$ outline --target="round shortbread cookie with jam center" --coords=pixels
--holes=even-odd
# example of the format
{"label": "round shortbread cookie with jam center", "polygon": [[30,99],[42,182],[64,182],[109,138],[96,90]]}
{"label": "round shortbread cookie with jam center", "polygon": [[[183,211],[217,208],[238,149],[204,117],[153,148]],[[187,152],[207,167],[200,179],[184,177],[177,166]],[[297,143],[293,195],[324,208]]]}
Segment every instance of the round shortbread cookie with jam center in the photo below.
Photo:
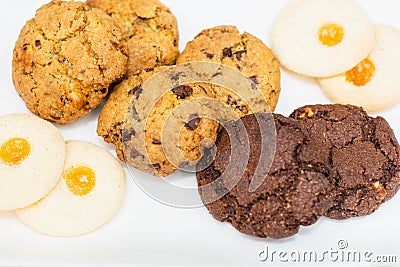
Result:
{"label": "round shortbread cookie with jam center", "polygon": [[37,201],[42,198],[54,188],[59,180],[63,169],[66,153],[65,143],[63,138],[56,127],[49,123],[35,116],[27,114],[12,114],[0,116],[0,210],[12,210],[25,207]]}
{"label": "round shortbread cookie with jam center", "polygon": [[93,231],[104,225],[113,218],[120,208],[125,195],[126,188],[125,173],[121,165],[110,153],[99,147],[89,143],[81,141],[67,141],[67,157],[62,178],[58,185],[47,197],[36,203],[28,207],[22,209],[16,210],[16,214],[20,220],[28,226],[40,233],[52,236],[75,236],[85,234]]}
{"label": "round shortbread cookie with jam center", "polygon": [[356,1],[350,0],[294,0],[287,5],[279,14],[276,18],[273,24],[270,38],[272,50],[280,61],[283,66],[292,71],[304,75],[314,77],[325,77],[335,75],[347,71],[356,65],[372,51],[374,44],[374,25],[366,12]]}
{"label": "round shortbread cookie with jam center", "polygon": [[398,78],[398,71],[396,66],[400,60],[400,31],[390,26],[382,25],[376,25],[376,39],[377,43],[371,54],[352,69],[339,75],[327,78],[318,79],[322,89],[329,99],[336,103],[345,104],[350,104],[363,107],[368,112],[374,112],[382,110],[392,106],[399,102],[400,98],[400,82]]}

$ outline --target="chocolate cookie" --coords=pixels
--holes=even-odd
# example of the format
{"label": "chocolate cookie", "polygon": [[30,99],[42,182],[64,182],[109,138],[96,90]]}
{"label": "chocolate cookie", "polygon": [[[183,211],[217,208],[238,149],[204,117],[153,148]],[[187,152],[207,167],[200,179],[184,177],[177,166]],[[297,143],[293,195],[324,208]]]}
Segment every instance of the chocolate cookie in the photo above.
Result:
{"label": "chocolate cookie", "polygon": [[123,30],[127,41],[127,46],[129,51],[128,70],[128,77],[140,70],[152,68],[164,65],[173,65],[179,54],[178,46],[179,40],[177,21],[175,17],[169,9],[157,0],[87,0],[88,5],[94,7],[99,8],[103,10],[117,21]]}
{"label": "chocolate cookie", "polygon": [[[246,116],[240,120],[228,123],[219,135],[215,146],[207,152],[198,165],[197,177],[201,198],[211,214],[217,220],[230,223],[238,230],[243,233],[259,237],[284,238],[298,233],[299,227],[314,224],[320,216],[326,213],[331,204],[328,194],[331,189],[327,173],[316,168],[309,168],[306,162],[299,159],[298,152],[301,147],[309,144],[309,140],[302,132],[298,126],[297,121],[277,115],[259,113]],[[252,181],[261,179],[261,184],[253,193],[250,189]],[[273,144],[276,139],[276,151],[273,154]],[[257,171],[261,167],[262,171]]]}
{"label": "chocolate cookie", "polygon": [[[177,64],[200,61],[212,62],[226,65],[238,70],[255,82],[256,85],[264,96],[266,101],[269,105],[272,112],[275,109],[278,99],[280,91],[280,74],[279,63],[269,48],[259,39],[248,33],[240,34],[236,27],[232,26],[220,26],[204,30],[195,37],[191,42],[187,43],[186,47],[180,56],[178,57]],[[220,89],[221,93],[221,99],[227,98],[225,91]],[[214,85],[207,84],[203,86],[213,87],[217,87]],[[240,98],[236,98],[232,101],[240,101]],[[219,89],[212,89],[216,91]]]}
{"label": "chocolate cookie", "polygon": [[125,74],[127,66],[127,57],[122,43],[123,37],[122,31],[116,21],[99,9],[94,9],[81,2],[64,2],[56,0],[43,6],[37,10],[35,18],[29,20],[23,28],[15,45],[12,66],[13,81],[16,89],[31,111],[44,119],[63,124],[71,122],[78,119],[100,104],[102,100],[107,94],[109,85],[119,79]]}
{"label": "chocolate cookie", "polygon": [[[367,215],[378,209],[380,205],[392,197],[398,190],[400,186],[400,176],[399,145],[391,128],[383,118],[371,118],[360,108],[348,105],[315,105],[300,108],[293,112],[291,117],[297,119],[301,128],[314,143],[314,147],[310,147],[299,153],[301,159],[305,160],[311,165],[328,171],[335,189],[332,194],[335,200],[333,205],[325,215],[331,218],[340,219]],[[318,154],[311,153],[318,150]]]}

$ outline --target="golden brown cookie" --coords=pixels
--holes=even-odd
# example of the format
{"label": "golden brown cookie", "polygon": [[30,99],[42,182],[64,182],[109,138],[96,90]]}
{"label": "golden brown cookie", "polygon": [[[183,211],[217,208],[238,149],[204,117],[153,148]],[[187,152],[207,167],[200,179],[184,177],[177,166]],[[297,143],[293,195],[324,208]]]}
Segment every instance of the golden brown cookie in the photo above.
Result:
{"label": "golden brown cookie", "polygon": [[87,0],[88,5],[101,9],[118,21],[119,24],[124,31],[127,41],[127,45],[129,52],[128,75],[131,75],[143,69],[153,68],[157,66],[168,65],[173,65],[179,54],[178,46],[179,38],[177,22],[176,18],[168,8],[157,0]]}
{"label": "golden brown cookie", "polygon": [[76,120],[85,115],[92,109],[98,106],[107,94],[109,85],[119,79],[125,74],[127,66],[127,58],[123,43],[123,33],[116,21],[99,9],[91,8],[82,2],[66,2],[55,0],[43,6],[37,10],[35,18],[29,20],[23,28],[15,45],[12,66],[13,81],[16,89],[30,110],[37,115],[47,120],[64,124]]}
{"label": "golden brown cookie", "polygon": [[[172,122],[171,126],[166,126],[165,123],[177,107],[186,101],[204,98],[211,98],[215,93],[200,85],[192,84],[178,86],[168,91],[154,103],[142,103],[146,106],[151,105],[152,109],[147,118],[147,122],[145,126],[146,132],[144,139],[145,145],[142,152],[139,138],[135,139],[135,131],[124,125],[125,115],[129,108],[133,99],[139,96],[142,90],[141,85],[164,67],[160,67],[153,70],[143,70],[138,75],[134,75],[117,85],[103,108],[99,118],[97,133],[107,142],[116,144],[117,155],[123,161],[127,160],[131,165],[150,174],[166,176],[174,172],[179,168],[190,166],[189,161],[197,161],[201,156],[203,146],[210,146],[212,142],[207,144],[206,140],[215,140],[219,126],[218,122],[212,119],[198,118],[195,108],[191,108],[187,118],[179,118],[177,123]],[[178,138],[175,149],[181,153],[183,158],[173,154],[169,159],[164,150],[167,143],[175,145],[172,140]],[[131,141],[128,148],[124,147],[123,140],[127,141]],[[130,152],[124,156],[124,151]]]}
{"label": "golden brown cookie", "polygon": [[[229,66],[240,71],[256,83],[259,89],[266,99],[271,111],[275,109],[278,99],[280,91],[280,73],[279,64],[272,52],[261,40],[248,33],[240,34],[236,27],[232,26],[220,26],[204,30],[199,34],[190,42],[186,46],[184,50],[177,60],[177,64],[200,61],[219,63]],[[226,99],[225,90],[221,90],[221,99]]]}
{"label": "golden brown cookie", "polygon": [[214,143],[221,124],[258,111],[269,112],[268,104],[261,93],[257,90],[253,81],[238,71],[229,67],[207,62],[200,62],[168,67],[159,67],[154,70],[143,70],[138,75],[134,75],[117,85],[103,109],[100,116],[97,132],[108,142],[116,144],[117,153],[120,159],[125,161],[136,168],[154,175],[166,176],[178,170],[195,165],[202,155],[204,148],[208,148]]}
{"label": "golden brown cookie", "polygon": [[159,71],[157,67],[155,70],[144,70],[135,75],[133,75],[123,81],[114,87],[112,92],[103,107],[98,119],[97,134],[103,138],[105,142],[115,144],[117,154],[120,160],[125,161],[123,153],[122,138],[122,130],[126,112],[128,109],[130,103],[135,92],[144,81],[151,77],[154,72]]}

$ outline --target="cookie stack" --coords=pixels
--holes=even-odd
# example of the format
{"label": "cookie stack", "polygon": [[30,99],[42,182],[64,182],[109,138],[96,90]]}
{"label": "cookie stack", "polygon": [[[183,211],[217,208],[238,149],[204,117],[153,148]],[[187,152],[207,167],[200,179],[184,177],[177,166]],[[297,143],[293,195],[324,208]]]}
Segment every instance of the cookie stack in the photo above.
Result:
{"label": "cookie stack", "polygon": [[376,112],[391,107],[400,101],[400,82],[398,78],[397,65],[400,59],[400,31],[392,26],[376,24],[370,19],[366,11],[354,0],[292,0],[277,16],[272,27],[271,36],[271,47],[283,66],[292,71],[305,76],[316,77],[324,93],[335,103],[350,104],[363,107],[367,112]]}
{"label": "cookie stack", "polygon": [[[360,108],[347,105],[315,105],[298,108],[287,118],[279,115],[259,114],[246,116],[239,120],[228,123],[218,137],[215,145],[199,163],[197,177],[201,198],[213,217],[220,221],[228,222],[241,232],[258,237],[284,238],[297,233],[300,227],[310,225],[316,222],[321,215],[334,219],[344,219],[371,214],[383,203],[393,197],[400,187],[400,148],[393,132],[387,122],[381,117],[371,118]],[[275,154],[271,153],[271,143],[276,143]],[[251,188],[253,181],[259,181],[257,188]],[[246,143],[250,144],[246,150]],[[264,166],[263,171],[258,170]]]}

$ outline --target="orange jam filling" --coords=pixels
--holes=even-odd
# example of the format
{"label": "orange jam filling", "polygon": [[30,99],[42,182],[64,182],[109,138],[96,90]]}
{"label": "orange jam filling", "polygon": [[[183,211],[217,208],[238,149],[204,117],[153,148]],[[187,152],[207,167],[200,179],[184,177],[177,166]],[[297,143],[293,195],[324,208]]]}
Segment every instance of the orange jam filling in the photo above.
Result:
{"label": "orange jam filling", "polygon": [[30,153],[31,149],[29,142],[26,139],[22,138],[12,138],[7,141],[1,146],[0,151],[0,158],[7,164],[13,165],[21,163],[21,162],[27,158]]}
{"label": "orange jam filling", "polygon": [[94,188],[96,181],[96,177],[94,172],[91,168],[83,166],[79,167],[68,170],[64,175],[64,178],[67,186],[70,192],[77,196],[83,196],[89,194]]}
{"label": "orange jam filling", "polygon": [[375,73],[375,68],[376,70],[374,63],[368,59],[365,59],[352,69],[346,72],[346,81],[350,83],[350,82],[354,84],[356,86],[363,86],[370,82]]}
{"label": "orange jam filling", "polygon": [[318,36],[320,41],[323,45],[331,47],[331,46],[335,46],[342,42],[344,35],[344,28],[341,26],[337,24],[324,24],[324,25],[320,27]]}

